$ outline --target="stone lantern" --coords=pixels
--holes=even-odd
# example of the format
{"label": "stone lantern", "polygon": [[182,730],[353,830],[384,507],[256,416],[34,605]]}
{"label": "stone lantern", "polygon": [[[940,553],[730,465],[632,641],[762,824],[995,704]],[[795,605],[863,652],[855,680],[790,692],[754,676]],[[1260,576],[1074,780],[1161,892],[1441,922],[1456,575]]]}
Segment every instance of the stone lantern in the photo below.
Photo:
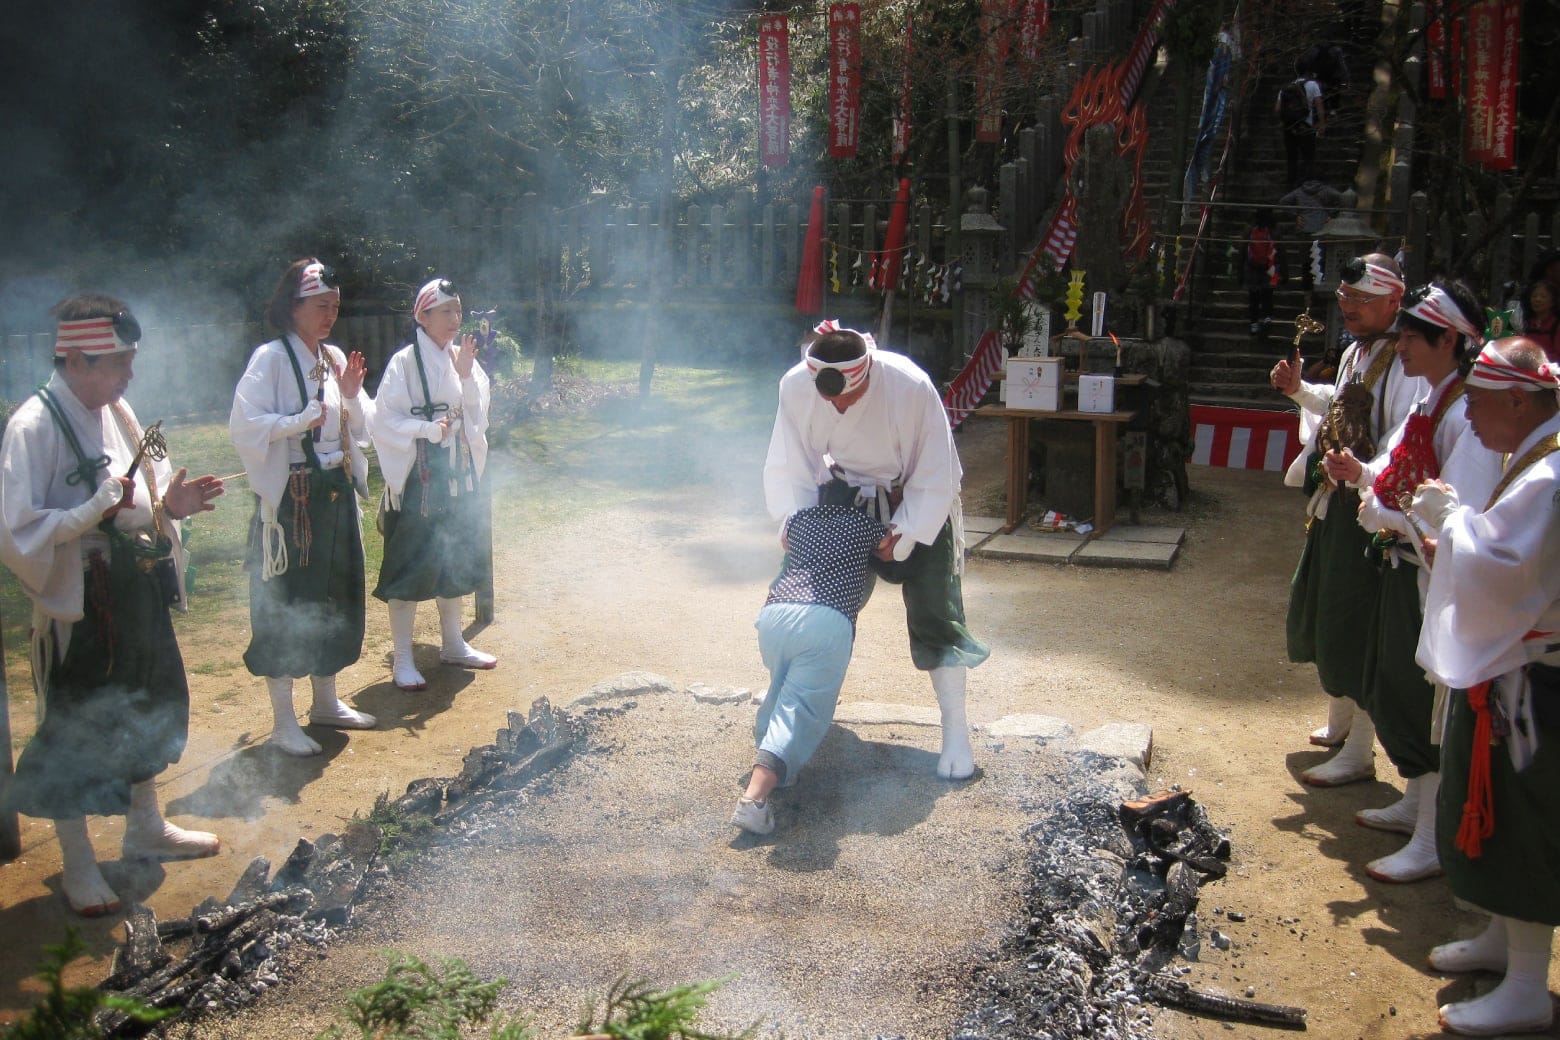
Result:
{"label": "stone lantern", "polygon": [[1327,345],[1329,349],[1337,343],[1343,330],[1342,318],[1335,294],[1341,283],[1341,270],[1350,260],[1365,253],[1374,251],[1379,236],[1360,217],[1356,208],[1358,198],[1352,189],[1344,192],[1337,214],[1329,219],[1317,233],[1322,253],[1322,276],[1315,289],[1326,294],[1327,308]]}
{"label": "stone lantern", "polygon": [[960,216],[960,236],[964,314],[962,340],[967,350],[972,350],[989,324],[988,295],[998,279],[998,264],[1003,236],[1007,230],[991,216],[988,210],[988,193],[985,188],[973,187],[966,194],[966,211]]}

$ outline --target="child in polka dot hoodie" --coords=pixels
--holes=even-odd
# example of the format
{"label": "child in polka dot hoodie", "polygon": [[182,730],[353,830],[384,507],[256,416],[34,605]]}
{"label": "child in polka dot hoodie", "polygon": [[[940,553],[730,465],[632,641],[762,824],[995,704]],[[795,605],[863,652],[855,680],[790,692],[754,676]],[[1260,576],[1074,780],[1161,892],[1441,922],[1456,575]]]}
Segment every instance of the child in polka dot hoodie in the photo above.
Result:
{"label": "child in polka dot hoodie", "polygon": [[869,559],[888,534],[883,524],[854,506],[855,490],[838,479],[820,491],[820,505],[799,510],[788,517],[783,536],[787,551],[780,575],[773,583],[756,623],[762,658],[771,675],[770,687],[755,721],[756,760],[747,788],[732,817],[733,824],[755,834],[769,834],[775,826],[769,795],[778,786],[787,785],[815,752],[830,726],[852,651],[856,617],[865,598]]}

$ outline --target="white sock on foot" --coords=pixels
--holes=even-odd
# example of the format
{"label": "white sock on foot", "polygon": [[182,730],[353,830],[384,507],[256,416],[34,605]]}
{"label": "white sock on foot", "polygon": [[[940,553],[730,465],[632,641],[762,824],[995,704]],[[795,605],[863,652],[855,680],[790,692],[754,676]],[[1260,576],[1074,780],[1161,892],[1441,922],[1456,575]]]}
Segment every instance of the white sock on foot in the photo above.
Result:
{"label": "white sock on foot", "polygon": [[1349,697],[1329,696],[1327,725],[1313,731],[1310,735],[1310,743],[1320,746],[1333,747],[1342,743],[1350,731],[1356,703]]}
{"label": "white sock on foot", "polygon": [[1468,1001],[1445,1005],[1439,1008],[1442,1027],[1464,1035],[1482,1036],[1541,1031],[1553,1023],[1553,1005],[1547,986],[1553,928],[1547,925],[1507,918],[1507,967],[1505,976],[1499,985],[1487,994]]}
{"label": "white sock on foot", "polygon": [[937,769],[938,775],[946,779],[964,779],[973,775],[975,769],[966,714],[966,684],[967,668],[959,665],[931,669],[930,675],[941,713],[942,745]]}
{"label": "white sock on foot", "polygon": [[373,729],[378,720],[371,714],[360,712],[348,707],[338,699],[336,675],[325,676],[311,675],[313,700],[310,715],[310,723],[342,729]]}
{"label": "white sock on foot", "polygon": [[462,622],[463,601],[459,598],[439,598],[437,602],[441,627],[441,648],[440,659],[443,664],[476,669],[490,669],[496,666],[497,658],[471,646],[464,638]]}
{"label": "white sock on foot", "polygon": [[387,603],[393,646],[392,671],[394,684],[401,690],[414,691],[426,689],[426,680],[416,668],[413,656],[413,630],[417,605],[415,601],[391,600]]}
{"label": "white sock on foot", "polygon": [[154,781],[145,781],[131,786],[131,807],[127,816],[122,852],[126,859],[165,860],[198,859],[216,855],[220,849],[220,840],[212,833],[180,828],[166,821],[159,808]]}
{"label": "white sock on foot", "polygon": [[1374,829],[1412,835],[1414,831],[1424,780],[1423,776],[1406,780],[1404,795],[1397,801],[1386,807],[1361,809],[1356,815],[1356,823]]}
{"label": "white sock on foot", "polygon": [[1436,846],[1436,800],[1439,784],[1439,773],[1429,773],[1408,783],[1419,782],[1415,825],[1409,843],[1397,852],[1369,863],[1366,868],[1368,874],[1377,880],[1396,883],[1406,883],[1438,876],[1442,873]]}
{"label": "white sock on foot", "polygon": [[1356,711],[1347,737],[1338,753],[1331,759],[1302,773],[1305,782],[1314,786],[1331,787],[1374,778],[1374,726],[1365,711]]}
{"label": "white sock on foot", "polygon": [[73,819],[55,821],[55,828],[62,854],[61,888],[68,902],[75,912],[85,917],[97,917],[119,912],[121,904],[118,897],[102,876],[89,836],[85,819],[78,817]]}
{"label": "white sock on foot", "polygon": [[291,678],[277,678],[267,677],[265,681],[273,710],[273,730],[269,742],[285,753],[299,757],[307,757],[321,753],[322,749],[320,745],[303,732],[298,722],[292,700],[293,682]]}
{"label": "white sock on foot", "polygon": [[1502,973],[1506,970],[1507,948],[1506,918],[1492,914],[1485,929],[1473,938],[1451,942],[1433,948],[1429,955],[1429,964],[1434,970],[1446,972],[1488,971]]}

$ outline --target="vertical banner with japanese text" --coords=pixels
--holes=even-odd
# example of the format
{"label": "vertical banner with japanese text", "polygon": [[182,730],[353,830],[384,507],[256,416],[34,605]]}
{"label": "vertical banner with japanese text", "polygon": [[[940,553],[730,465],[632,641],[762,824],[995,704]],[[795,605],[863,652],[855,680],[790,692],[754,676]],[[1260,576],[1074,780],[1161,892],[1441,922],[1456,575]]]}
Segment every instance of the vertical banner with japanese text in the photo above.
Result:
{"label": "vertical banner with japanese text", "polygon": [[896,166],[903,162],[908,151],[911,119],[914,10],[913,6],[906,14],[904,61],[902,76],[901,93],[893,125],[892,161]]}
{"label": "vertical banner with japanese text", "polygon": [[762,163],[766,166],[783,166],[788,162],[791,115],[788,22],[786,15],[765,15],[760,19],[758,68],[759,82],[761,147]]}
{"label": "vertical banner with japanese text", "polygon": [[1427,94],[1431,99],[1444,100],[1448,95],[1448,75],[1446,45],[1447,37],[1446,26],[1441,14],[1441,0],[1427,0],[1426,7],[1427,26],[1425,35],[1426,83]]}
{"label": "vertical banner with japanese text", "polygon": [[985,143],[1000,142],[1002,121],[1001,88],[1003,68],[1006,62],[1012,25],[1009,0],[983,0],[980,21],[980,47],[975,74],[976,126],[975,141]]}
{"label": "vertical banner with japanese text", "polygon": [[853,158],[857,157],[859,123],[860,59],[860,6],[855,3],[832,3],[828,9],[829,32],[829,155],[833,158]]}
{"label": "vertical banner with japanese text", "polygon": [[1489,155],[1485,164],[1489,170],[1509,170],[1515,165],[1517,104],[1520,55],[1522,6],[1520,0],[1501,0],[1500,15],[1498,72],[1493,93],[1493,109]]}
{"label": "vertical banner with japanese text", "polygon": [[1500,47],[1500,0],[1480,0],[1468,7],[1464,39],[1465,45],[1466,157],[1469,161],[1484,163],[1490,160],[1492,149],[1495,97],[1499,69]]}
{"label": "vertical banner with japanese text", "polygon": [[1019,14],[1016,32],[1018,54],[1023,62],[1031,66],[1039,64],[1042,52],[1041,47],[1043,39],[1049,27],[1049,0],[1018,0]]}

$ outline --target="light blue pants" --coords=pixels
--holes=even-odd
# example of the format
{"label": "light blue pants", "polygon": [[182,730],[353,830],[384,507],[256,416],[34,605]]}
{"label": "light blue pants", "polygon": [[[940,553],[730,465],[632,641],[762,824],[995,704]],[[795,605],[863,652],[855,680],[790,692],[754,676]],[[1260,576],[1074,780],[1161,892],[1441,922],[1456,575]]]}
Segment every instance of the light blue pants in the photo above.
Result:
{"label": "light blue pants", "polygon": [[762,659],[771,674],[771,684],[755,720],[755,739],[761,763],[768,764],[766,754],[777,759],[784,768],[776,770],[783,781],[795,775],[815,753],[832,722],[841,686],[851,657],[854,636],[852,623],[839,610],[816,604],[773,603],[763,607],[756,622]]}

